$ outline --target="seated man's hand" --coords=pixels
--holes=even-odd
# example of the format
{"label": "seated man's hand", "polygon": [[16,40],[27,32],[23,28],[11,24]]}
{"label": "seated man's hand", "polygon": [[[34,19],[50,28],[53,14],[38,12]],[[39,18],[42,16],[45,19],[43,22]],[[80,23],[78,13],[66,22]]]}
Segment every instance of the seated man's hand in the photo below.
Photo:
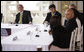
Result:
{"label": "seated man's hand", "polygon": [[12,24],[17,24],[14,22],[12,22]]}
{"label": "seated man's hand", "polygon": [[29,22],[29,24],[32,24],[32,22]]}
{"label": "seated man's hand", "polygon": [[44,21],[43,24],[49,24],[48,21]]}

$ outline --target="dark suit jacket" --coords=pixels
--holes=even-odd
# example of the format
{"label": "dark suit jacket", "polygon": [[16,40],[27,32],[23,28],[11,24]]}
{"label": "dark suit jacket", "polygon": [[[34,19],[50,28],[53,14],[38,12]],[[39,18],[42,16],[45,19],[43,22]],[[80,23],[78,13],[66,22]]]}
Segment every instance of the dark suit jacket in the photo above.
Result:
{"label": "dark suit jacket", "polygon": [[69,36],[67,31],[63,26],[60,26],[56,27],[52,30],[53,40],[52,44],[61,48],[69,48],[70,40],[70,36]]}
{"label": "dark suit jacket", "polygon": [[[27,24],[31,21],[32,23],[32,19],[30,11],[23,10],[25,11],[23,11],[22,20],[22,24]],[[18,23],[20,19],[20,14],[19,12],[16,16],[15,23]]]}
{"label": "dark suit jacket", "polygon": [[77,27],[76,18],[74,17],[75,18],[68,20],[70,21],[66,21],[65,26],[66,27],[59,26],[52,29],[52,28],[51,26],[53,36],[53,40],[52,44],[61,48],[69,48],[71,38],[71,34],[73,30]]}
{"label": "dark suit jacket", "polygon": [[77,26],[76,17],[73,18],[65,22],[64,25],[67,31],[70,33],[77,27],[79,26]]}
{"label": "dark suit jacket", "polygon": [[73,18],[65,22],[64,27],[65,25],[65,28],[68,32],[69,39],[71,39],[71,35],[73,34],[70,33],[73,33],[71,32],[77,28],[75,27],[79,27],[77,26],[76,17]]}
{"label": "dark suit jacket", "polygon": [[[47,12],[47,16],[45,20],[46,21],[50,22],[50,19],[52,15],[50,11],[48,14]],[[55,14],[56,15],[60,16],[60,21],[61,19],[61,15],[57,10]]]}

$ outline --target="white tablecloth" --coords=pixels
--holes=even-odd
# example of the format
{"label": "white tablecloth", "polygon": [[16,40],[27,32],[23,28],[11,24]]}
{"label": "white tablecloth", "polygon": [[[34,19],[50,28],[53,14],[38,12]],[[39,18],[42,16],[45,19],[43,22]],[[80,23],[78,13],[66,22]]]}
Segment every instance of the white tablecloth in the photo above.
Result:
{"label": "white tablecloth", "polygon": [[[50,34],[48,32],[44,32],[44,28],[45,29],[49,30],[49,28],[45,28],[42,24],[40,25],[33,25],[29,27],[26,27],[26,28],[19,31],[13,34],[6,38],[1,40],[2,48],[3,51],[37,51],[37,47],[40,46],[42,47],[42,51],[48,51],[48,47],[53,40],[52,35],[48,35]],[[15,37],[17,37],[17,40],[13,41],[14,36]],[[30,35],[28,35],[26,34],[30,31],[31,31]],[[39,35],[39,37],[36,37],[36,35]],[[38,31],[35,30],[38,29]]]}
{"label": "white tablecloth", "polygon": [[6,28],[6,29],[10,28],[11,30],[11,32],[12,34],[21,30],[26,28],[27,27],[32,26],[27,24],[22,25],[24,24],[18,24],[18,26],[15,25],[17,24],[1,24],[1,28]]}

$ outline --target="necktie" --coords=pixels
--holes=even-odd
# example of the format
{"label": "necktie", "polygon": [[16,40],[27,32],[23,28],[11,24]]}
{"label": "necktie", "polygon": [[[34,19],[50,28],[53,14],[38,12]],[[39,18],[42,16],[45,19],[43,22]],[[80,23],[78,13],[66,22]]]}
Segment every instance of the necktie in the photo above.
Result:
{"label": "necktie", "polygon": [[52,17],[53,16],[57,13],[55,12],[56,13],[52,13]]}
{"label": "necktie", "polygon": [[52,15],[53,16],[54,16],[53,12]]}
{"label": "necktie", "polygon": [[20,18],[19,23],[22,24],[22,13],[20,13]]}

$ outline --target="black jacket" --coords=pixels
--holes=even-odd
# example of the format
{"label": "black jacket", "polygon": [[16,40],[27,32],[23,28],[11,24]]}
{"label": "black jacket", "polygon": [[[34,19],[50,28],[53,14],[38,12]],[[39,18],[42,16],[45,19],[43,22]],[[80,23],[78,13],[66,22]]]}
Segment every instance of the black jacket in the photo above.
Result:
{"label": "black jacket", "polygon": [[74,18],[69,20],[69,22],[68,20],[66,24],[65,22],[65,27],[61,26],[58,26],[54,28],[50,27],[52,28],[53,40],[54,40],[52,44],[61,48],[69,48],[71,38],[71,34],[73,30],[77,27],[76,18],[74,16]]}
{"label": "black jacket", "polygon": [[69,48],[70,40],[70,35],[68,35],[68,33],[66,29],[62,26],[59,26],[57,27],[52,30],[53,40],[52,44],[61,48]]}
{"label": "black jacket", "polygon": [[[31,21],[32,23],[32,19],[30,11],[25,11],[24,9],[22,17],[22,24],[27,24]],[[19,23],[20,15],[20,14],[19,12],[16,16],[15,23]]]}
{"label": "black jacket", "polygon": [[77,26],[76,17],[75,17],[71,19],[67,21],[67,19],[64,24],[64,25],[67,31],[70,33],[77,27],[79,26]]}
{"label": "black jacket", "polygon": [[[46,16],[45,21],[51,22],[50,21],[50,19],[52,15],[50,11],[48,14],[47,12],[47,18]],[[57,10],[55,14],[56,15],[60,16],[60,21],[61,19],[61,15]]]}

